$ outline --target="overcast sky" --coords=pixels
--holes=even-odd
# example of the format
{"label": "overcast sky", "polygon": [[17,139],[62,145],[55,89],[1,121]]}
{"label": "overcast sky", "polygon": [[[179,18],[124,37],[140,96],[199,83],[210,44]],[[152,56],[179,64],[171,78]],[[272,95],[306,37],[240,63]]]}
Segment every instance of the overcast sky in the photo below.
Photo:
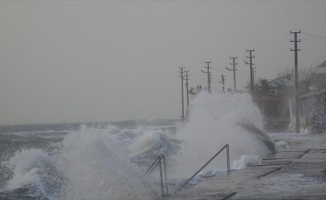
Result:
{"label": "overcast sky", "polygon": [[[75,1],[0,1],[0,124],[43,123],[103,121],[111,121],[137,119],[179,118],[181,114],[181,105],[179,67],[186,67],[190,72],[190,86],[207,85],[206,76],[199,70],[204,70],[204,61],[212,61],[212,89],[220,90],[221,86],[218,82],[221,74],[226,75],[227,88],[232,87],[233,75],[224,68],[230,66],[230,56],[237,56],[238,68],[237,84],[240,89],[249,78],[249,68],[243,61],[247,55],[246,49],[255,49],[254,54],[258,77],[272,80],[280,71],[294,67],[294,56],[290,49],[294,47],[290,40],[294,38],[289,32],[301,30],[303,33],[326,37],[326,1],[257,1],[99,1]],[[299,67],[307,69],[311,66],[315,66],[326,60],[326,40],[301,34],[297,36],[303,41],[298,45],[302,50],[299,54]]]}

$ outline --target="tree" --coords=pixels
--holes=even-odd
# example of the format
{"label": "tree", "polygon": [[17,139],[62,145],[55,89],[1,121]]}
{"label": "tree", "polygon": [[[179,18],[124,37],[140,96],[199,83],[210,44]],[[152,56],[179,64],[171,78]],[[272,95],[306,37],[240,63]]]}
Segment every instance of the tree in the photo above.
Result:
{"label": "tree", "polygon": [[202,87],[203,86],[199,85],[195,87],[191,87],[189,91],[189,94],[193,97],[197,96],[201,91],[202,93]]}
{"label": "tree", "polygon": [[261,92],[264,93],[269,93],[270,87],[268,83],[268,80],[264,79],[262,79],[261,81],[260,79],[259,87]]}

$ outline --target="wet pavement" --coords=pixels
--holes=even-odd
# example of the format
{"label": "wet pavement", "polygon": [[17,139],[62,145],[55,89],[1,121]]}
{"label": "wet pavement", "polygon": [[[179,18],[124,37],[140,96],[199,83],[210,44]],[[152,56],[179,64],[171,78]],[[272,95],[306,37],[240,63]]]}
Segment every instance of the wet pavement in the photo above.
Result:
{"label": "wet pavement", "polygon": [[292,200],[297,199],[322,200],[326,199],[326,149],[291,148],[279,150],[276,154],[264,158],[260,164],[252,166],[236,171],[232,171],[230,175],[219,176],[210,178],[203,182],[191,188],[183,190],[176,194],[166,199],[184,200],[183,199],[201,200],[244,199],[271,199],[276,200],[287,199]]}

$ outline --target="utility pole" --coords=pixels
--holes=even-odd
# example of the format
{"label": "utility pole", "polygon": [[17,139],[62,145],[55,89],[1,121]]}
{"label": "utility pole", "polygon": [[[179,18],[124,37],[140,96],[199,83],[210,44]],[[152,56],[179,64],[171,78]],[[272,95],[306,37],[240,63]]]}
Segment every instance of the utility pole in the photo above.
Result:
{"label": "utility pole", "polygon": [[[254,91],[255,87],[254,88],[255,84],[255,82],[256,78],[255,80],[256,75],[256,71],[257,67],[254,67],[252,66],[252,87],[253,87],[252,91]],[[254,63],[252,65],[256,65]],[[256,56],[252,57],[255,58],[255,57]]]}
{"label": "utility pole", "polygon": [[253,67],[253,78],[254,82],[253,80],[254,83],[254,85],[257,80],[257,67]]}
{"label": "utility pole", "polygon": [[181,90],[182,104],[182,108],[181,119],[183,122],[185,118],[184,113],[184,95],[183,88],[184,72],[184,67],[179,67],[180,71],[178,72],[180,73],[179,77],[181,77]]}
{"label": "utility pole", "polygon": [[190,71],[185,71],[186,75],[185,73],[186,88],[187,93],[186,91],[187,97],[187,105],[186,116],[185,114],[186,117],[184,118],[188,119],[189,115],[189,93],[188,84],[189,76],[188,72]]}
{"label": "utility pole", "polygon": [[250,68],[250,86],[252,93],[254,89],[254,76],[253,67],[251,67],[255,64],[253,63],[252,62],[252,58],[254,58],[256,57],[252,55],[252,52],[255,50],[253,49],[250,50],[246,49],[246,52],[249,52],[249,57],[247,56],[245,57],[251,59],[249,60]]}
{"label": "utility pole", "polygon": [[296,126],[295,128],[296,133],[300,133],[300,128],[299,111],[299,106],[298,89],[298,51],[300,51],[301,50],[297,48],[297,43],[302,41],[300,40],[302,39],[298,40],[297,38],[297,34],[302,32],[299,31],[295,32],[290,31],[290,34],[294,34],[294,40],[290,40],[290,42],[294,42],[294,49],[290,49],[290,51],[294,51],[295,52],[294,56],[295,66],[294,65],[295,69],[295,122]]}
{"label": "utility pole", "polygon": [[235,67],[237,64],[235,61],[236,58],[237,60],[237,57],[231,57],[229,58],[233,60],[233,63],[230,63],[230,65],[233,65],[233,69],[230,69],[226,67],[227,70],[232,71],[233,71],[234,86],[234,90],[236,93],[236,72],[237,68],[236,70]]}
{"label": "utility pole", "polygon": [[206,72],[202,70],[200,70],[204,73],[207,73],[208,89],[208,93],[211,93],[211,72],[209,70],[211,67],[209,65],[211,62],[205,62],[207,65],[205,68],[208,70]]}
{"label": "utility pole", "polygon": [[225,88],[224,86],[225,82],[225,77],[222,73],[221,77],[221,81],[220,82],[222,85],[222,91],[224,94]]}

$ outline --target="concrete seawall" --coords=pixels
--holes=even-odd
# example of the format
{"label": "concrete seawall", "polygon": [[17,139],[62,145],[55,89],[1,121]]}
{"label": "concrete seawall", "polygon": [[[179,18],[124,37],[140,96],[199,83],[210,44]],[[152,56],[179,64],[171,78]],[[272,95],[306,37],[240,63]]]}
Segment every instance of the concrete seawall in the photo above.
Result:
{"label": "concrete seawall", "polygon": [[291,148],[287,148],[279,151],[274,155],[264,158],[260,164],[236,171],[232,171],[230,175],[226,175],[217,177],[210,178],[199,184],[186,190],[183,190],[167,199],[181,200],[186,199],[198,200],[247,199],[271,199],[275,200],[288,199],[311,199],[313,200],[318,199],[322,200],[326,199],[326,149]]}

